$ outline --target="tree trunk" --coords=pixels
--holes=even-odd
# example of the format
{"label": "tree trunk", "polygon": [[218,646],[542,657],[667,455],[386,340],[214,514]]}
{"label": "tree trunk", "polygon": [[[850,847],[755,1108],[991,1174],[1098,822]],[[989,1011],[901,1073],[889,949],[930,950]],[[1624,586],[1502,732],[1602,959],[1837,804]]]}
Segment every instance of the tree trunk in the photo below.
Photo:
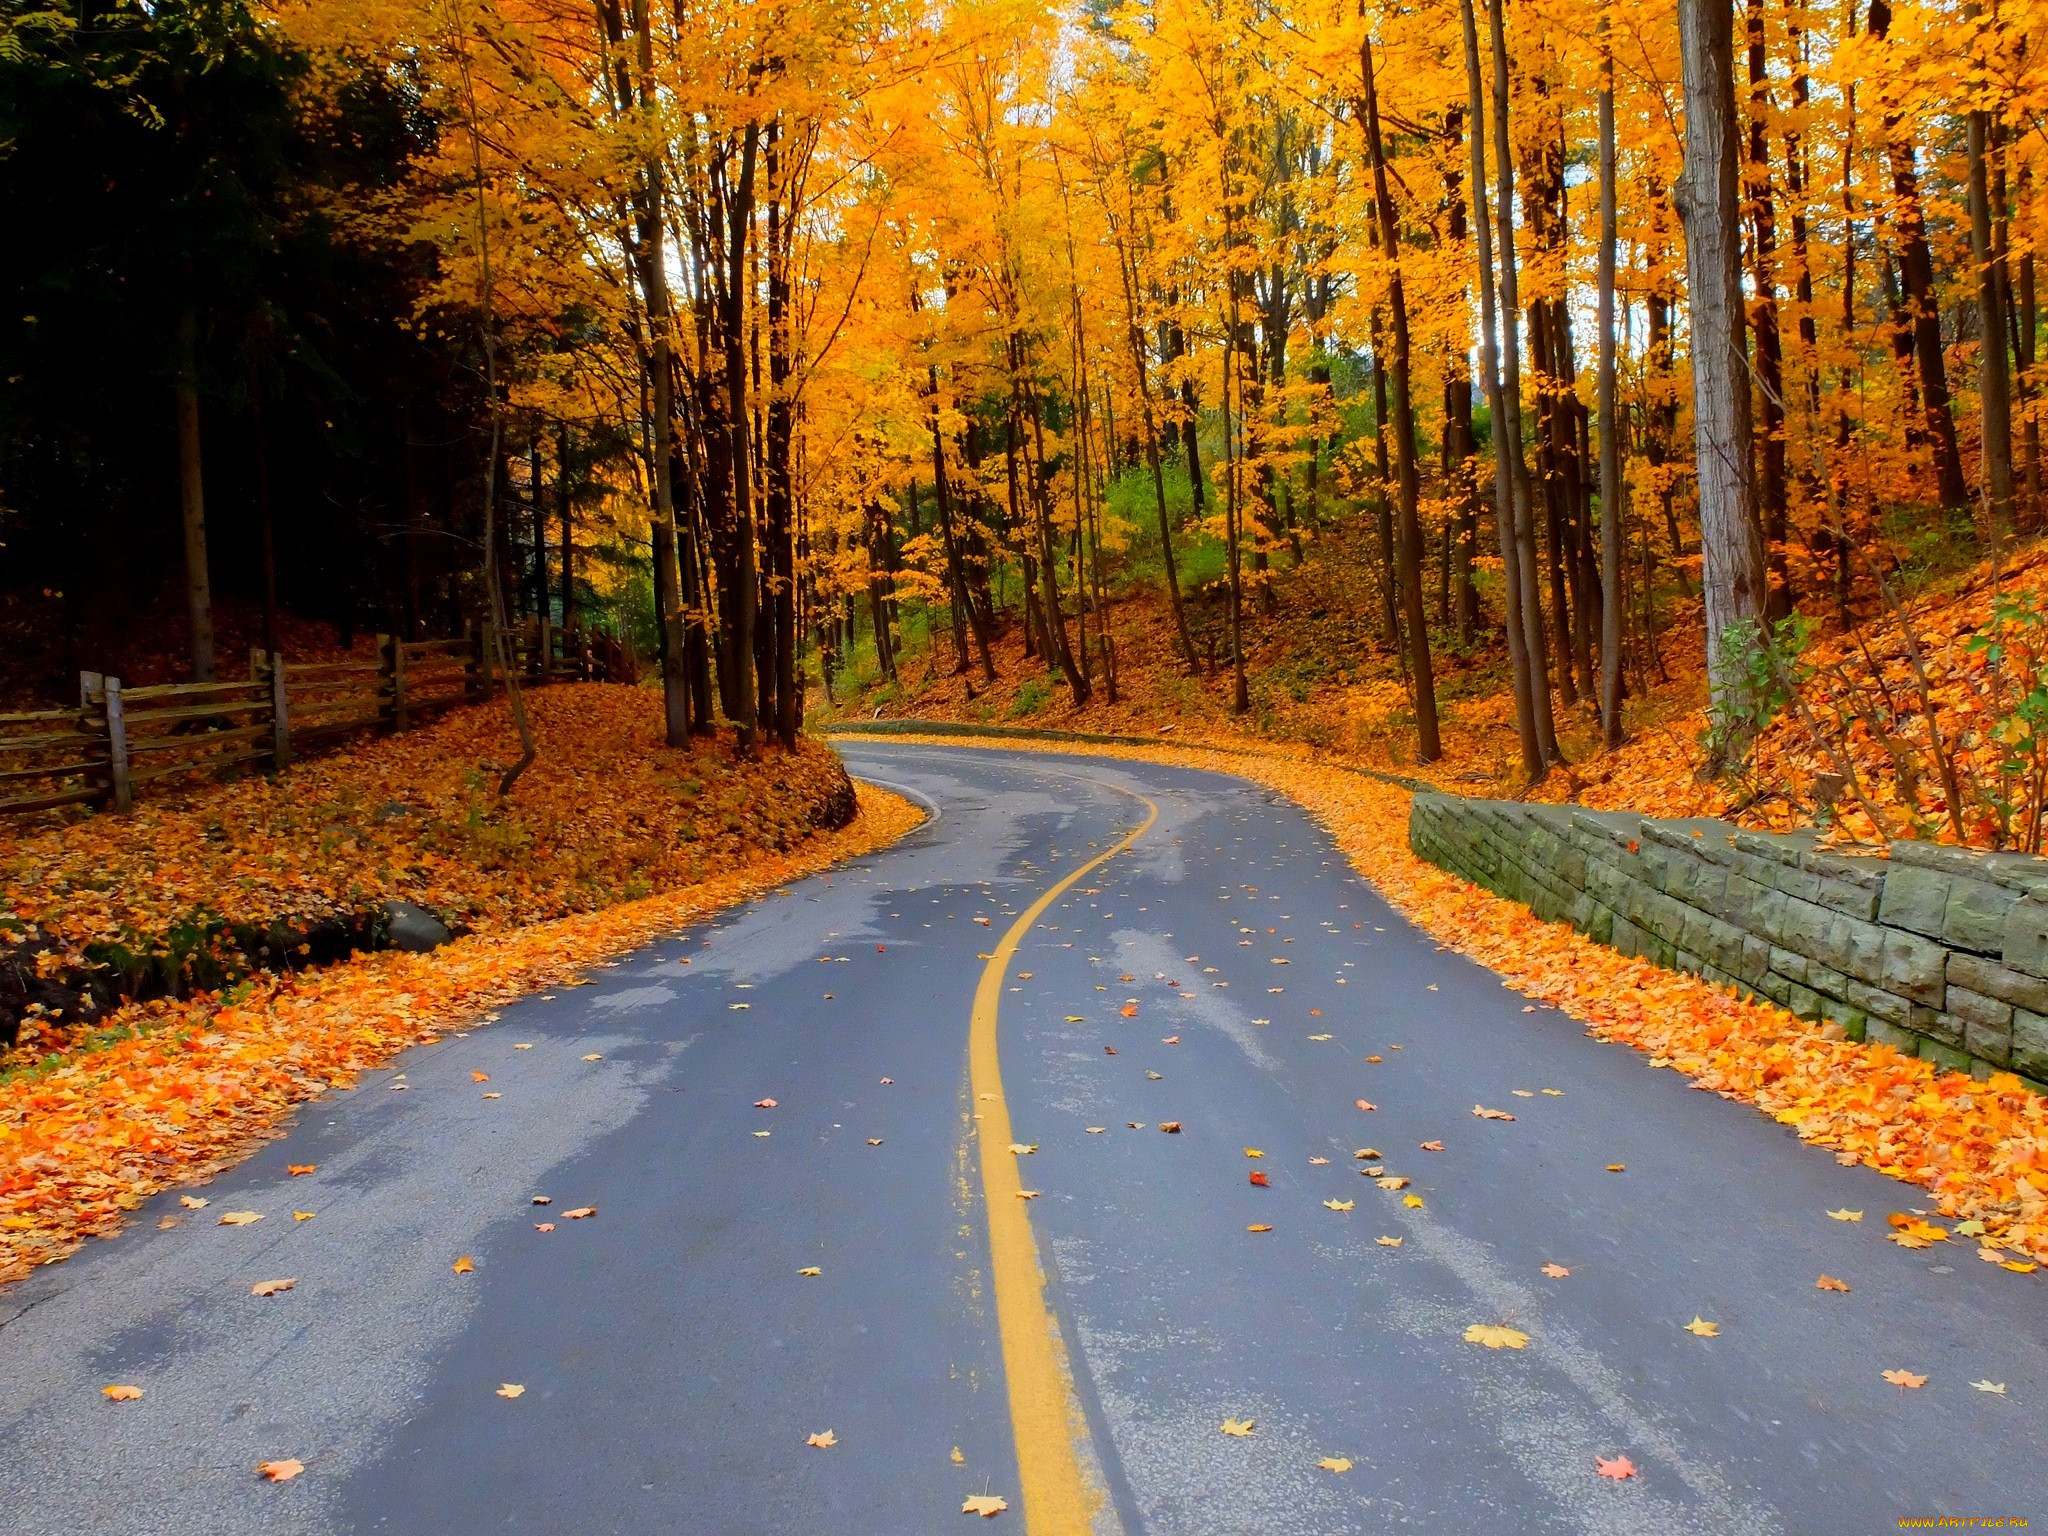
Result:
{"label": "tree trunk", "polygon": [[1479,282],[1481,329],[1478,363],[1487,395],[1495,454],[1494,487],[1495,526],[1503,567],[1504,623],[1510,658],[1518,738],[1526,781],[1533,783],[1543,775],[1545,762],[1537,731],[1532,680],[1522,615],[1519,551],[1515,540],[1513,475],[1503,439],[1506,411],[1499,369],[1494,269],[1485,160],[1485,122],[1481,65],[1473,0],[1459,0],[1467,81],[1473,224]]}
{"label": "tree trunk", "polygon": [[[1685,230],[1691,306],[1696,460],[1710,691],[1714,703],[1741,719],[1755,703],[1743,691],[1740,658],[1723,650],[1731,628],[1760,622],[1766,596],[1764,557],[1748,471],[1751,433],[1749,380],[1743,351],[1737,119],[1732,88],[1733,12],[1726,0],[1678,0],[1685,124],[1684,169],[1675,188],[1675,203]],[[1723,743],[1725,750],[1740,750],[1740,740]]]}
{"label": "tree trunk", "polygon": [[[1882,122],[1898,211],[1896,219],[1898,271],[1909,309],[1920,396],[1928,433],[1933,440],[1940,498],[1946,508],[1967,508],[1969,499],[1953,417],[1934,286],[1934,275],[1919,193],[1913,143],[1903,134],[1903,112],[1887,97]],[[1892,9],[1888,0],[1873,0],[1868,17],[1869,34],[1887,42]]]}
{"label": "tree trunk", "polygon": [[1399,487],[1399,521],[1401,580],[1418,734],[1418,761],[1429,764],[1442,756],[1422,584],[1422,535],[1418,512],[1419,488],[1411,391],[1411,344],[1397,222],[1387,175],[1380,124],[1372,46],[1369,36],[1360,38],[1360,64],[1364,85],[1363,112],[1354,111],[1366,128],[1380,227],[1382,253],[1388,268],[1388,304],[1393,334],[1393,407]]}
{"label": "tree trunk", "polygon": [[195,681],[208,682],[215,680],[215,653],[201,449],[201,423],[198,390],[198,316],[189,299],[182,304],[176,318],[174,392],[185,584],[191,660]]}
{"label": "tree trunk", "polygon": [[1533,520],[1533,494],[1524,453],[1521,415],[1520,316],[1513,218],[1515,202],[1510,119],[1509,68],[1504,19],[1505,0],[1493,0],[1488,8],[1493,74],[1493,121],[1496,163],[1500,277],[1501,332],[1504,372],[1501,401],[1502,417],[1493,424],[1496,452],[1505,447],[1512,471],[1514,525],[1521,592],[1521,615],[1530,675],[1531,696],[1537,740],[1545,768],[1560,761],[1550,691],[1549,664],[1537,578],[1537,559]]}
{"label": "tree trunk", "polygon": [[1617,213],[1616,158],[1612,56],[1607,42],[1608,18],[1603,10],[1601,18],[1602,74],[1598,103],[1600,230],[1597,258],[1597,323],[1599,334],[1597,401],[1600,436],[1599,483],[1602,588],[1600,676],[1600,709],[1604,745],[1611,752],[1622,744],[1621,669],[1623,614],[1622,570],[1623,536],[1621,452],[1622,426],[1617,411],[1617,337],[1615,327]]}
{"label": "tree trunk", "polygon": [[1763,0],[1747,0],[1745,12],[1749,93],[1748,112],[1748,199],[1752,220],[1752,284],[1757,298],[1752,312],[1757,390],[1762,409],[1762,428],[1758,445],[1760,515],[1770,583],[1765,610],[1773,621],[1790,613],[1792,602],[1785,548],[1787,536],[1786,417],[1784,406],[1782,345],[1777,296],[1775,205],[1769,165],[1768,134],[1769,95]]}
{"label": "tree trunk", "polygon": [[1980,349],[1980,378],[1982,479],[1988,505],[1989,537],[1995,548],[2012,533],[2014,493],[2011,448],[2010,399],[2006,325],[1999,262],[1993,239],[1993,217],[1988,176],[1990,114],[1977,109],[1967,114],[1968,202],[1981,324]]}

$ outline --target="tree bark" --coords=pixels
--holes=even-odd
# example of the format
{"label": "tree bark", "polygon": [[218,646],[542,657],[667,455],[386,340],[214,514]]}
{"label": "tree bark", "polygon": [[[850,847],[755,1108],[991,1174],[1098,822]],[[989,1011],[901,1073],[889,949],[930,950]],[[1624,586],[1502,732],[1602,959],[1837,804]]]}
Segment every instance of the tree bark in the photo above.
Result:
{"label": "tree bark", "polygon": [[1521,616],[1527,651],[1536,734],[1545,769],[1560,760],[1550,690],[1550,671],[1539,592],[1533,516],[1533,493],[1524,456],[1521,412],[1520,315],[1513,217],[1515,202],[1510,116],[1509,62],[1505,34],[1505,0],[1495,0],[1488,6],[1493,75],[1492,86],[1499,240],[1501,327],[1504,373],[1501,401],[1503,416],[1493,424],[1496,452],[1505,447],[1512,470],[1514,525],[1521,591]]}
{"label": "tree bark", "polygon": [[1612,752],[1622,741],[1621,697],[1623,513],[1621,460],[1622,428],[1617,412],[1617,337],[1615,329],[1617,214],[1616,157],[1612,55],[1607,42],[1608,16],[1601,15],[1602,75],[1598,103],[1600,230],[1597,258],[1597,323],[1599,334],[1597,401],[1600,434],[1599,497],[1602,584],[1600,681],[1600,707],[1604,745]]}
{"label": "tree bark", "polygon": [[1429,764],[1442,756],[1422,584],[1422,534],[1419,519],[1419,488],[1411,391],[1411,344],[1397,222],[1387,174],[1380,123],[1372,46],[1369,36],[1360,38],[1360,64],[1364,86],[1361,119],[1366,129],[1380,226],[1382,253],[1388,267],[1388,304],[1394,341],[1393,407],[1399,489],[1399,525],[1402,592],[1418,732],[1418,761]]}
{"label": "tree bark", "polygon": [[1696,461],[1710,692],[1716,706],[1731,706],[1739,718],[1754,702],[1743,693],[1739,660],[1723,650],[1731,628],[1761,621],[1766,593],[1764,557],[1749,473],[1751,432],[1750,387],[1743,349],[1737,118],[1732,90],[1733,12],[1726,0],[1678,0],[1685,124],[1684,168],[1675,187],[1675,203],[1685,230],[1691,306]]}
{"label": "tree bark", "polygon": [[1980,382],[1982,479],[1986,496],[1990,538],[1995,548],[2012,534],[2014,489],[2011,448],[2010,385],[2001,265],[1993,240],[1993,217],[1987,167],[1991,126],[1989,113],[1975,109],[1967,114],[1968,192],[1972,254],[1975,266],[1981,323],[1980,352]]}
{"label": "tree bark", "polygon": [[189,298],[180,305],[175,324],[174,396],[185,585],[191,661],[195,681],[210,682],[216,678],[215,646],[205,508],[198,387],[198,316]]}
{"label": "tree bark", "polygon": [[1479,283],[1481,330],[1478,361],[1488,402],[1494,449],[1494,500],[1496,535],[1503,566],[1504,619],[1515,699],[1516,724],[1525,780],[1532,783],[1541,777],[1546,766],[1537,731],[1533,688],[1522,613],[1518,547],[1515,539],[1513,475],[1503,439],[1506,411],[1499,367],[1494,269],[1485,160],[1485,118],[1481,64],[1473,0],[1459,0],[1467,79],[1473,227]]}

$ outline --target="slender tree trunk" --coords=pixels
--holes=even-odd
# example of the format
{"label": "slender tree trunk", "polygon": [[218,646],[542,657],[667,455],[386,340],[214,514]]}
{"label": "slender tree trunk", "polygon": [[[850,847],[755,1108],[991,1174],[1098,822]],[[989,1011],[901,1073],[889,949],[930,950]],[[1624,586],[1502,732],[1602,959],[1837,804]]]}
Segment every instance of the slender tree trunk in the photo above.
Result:
{"label": "slender tree trunk", "polygon": [[1989,535],[1995,548],[2012,534],[2014,494],[2011,448],[2010,397],[2006,327],[1999,261],[1993,238],[1993,215],[1988,177],[1990,115],[1981,109],[1967,113],[1968,193],[1972,255],[1976,269],[1978,301],[1981,319],[1980,378],[1982,479],[1988,505]]}
{"label": "slender tree trunk", "polygon": [[581,626],[575,596],[573,502],[572,484],[573,442],[572,431],[566,423],[557,423],[556,435],[557,478],[556,493],[562,555],[560,602],[564,629],[573,631]]}
{"label": "slender tree trunk", "polygon": [[1485,115],[1481,64],[1473,0],[1459,0],[1467,78],[1473,226],[1479,282],[1481,331],[1478,362],[1488,402],[1494,450],[1494,500],[1496,535],[1503,566],[1504,619],[1515,699],[1517,730],[1525,780],[1532,783],[1541,777],[1546,766],[1537,731],[1534,692],[1521,607],[1522,585],[1514,526],[1512,465],[1504,441],[1506,410],[1499,367],[1494,269],[1485,160]]}
{"label": "slender tree trunk", "polygon": [[1411,343],[1397,221],[1387,175],[1380,123],[1372,45],[1369,36],[1360,38],[1360,64],[1364,86],[1363,112],[1358,114],[1366,129],[1379,217],[1382,252],[1387,265],[1388,303],[1394,344],[1393,405],[1399,485],[1399,522],[1402,589],[1418,731],[1418,761],[1430,764],[1442,755],[1422,583],[1422,533],[1419,518],[1419,487],[1411,390]]}
{"label": "slender tree trunk", "polygon": [[753,505],[753,468],[748,403],[745,335],[749,236],[753,222],[755,173],[761,128],[751,123],[742,132],[739,179],[727,210],[724,342],[726,425],[731,437],[732,489],[736,551],[736,625],[733,639],[734,695],[738,705],[737,740],[741,753],[752,753],[758,740],[759,722],[754,650],[759,588]]}
{"label": "slender tree trunk", "polygon": [[1786,554],[1787,526],[1786,417],[1784,406],[1782,345],[1777,294],[1775,202],[1769,164],[1768,121],[1770,106],[1763,0],[1746,0],[1748,103],[1748,201],[1751,212],[1752,283],[1756,297],[1752,312],[1757,390],[1762,410],[1762,429],[1757,447],[1759,507],[1770,585],[1766,600],[1766,614],[1774,620],[1791,612],[1792,598]]}
{"label": "slender tree trunk", "polygon": [[[1940,499],[1945,508],[1966,508],[1970,501],[1952,414],[1930,253],[1918,185],[1914,146],[1904,131],[1902,110],[1888,98],[1881,119],[1898,212],[1895,220],[1898,268],[1908,307],[1919,392],[1927,431],[1933,441]],[[1872,0],[1868,20],[1869,34],[1887,42],[1892,9],[1888,0]]]}
{"label": "slender tree trunk", "polygon": [[198,316],[190,300],[183,301],[176,318],[174,392],[185,584],[191,660],[195,681],[208,682],[215,680],[215,651],[201,447],[201,422],[198,389]]}
{"label": "slender tree trunk", "polygon": [[[1723,650],[1730,629],[1762,620],[1766,590],[1764,556],[1748,470],[1751,435],[1749,379],[1743,351],[1738,169],[1738,124],[1733,95],[1733,12],[1725,0],[1678,0],[1685,124],[1684,167],[1675,189],[1675,203],[1685,229],[1691,305],[1695,433],[1710,690],[1715,703],[1742,719],[1754,702],[1744,694],[1740,658]],[[1738,751],[1744,743],[1731,740],[1723,748]]]}
{"label": "slender tree trunk", "polygon": [[1600,680],[1600,709],[1604,744],[1610,752],[1621,745],[1623,591],[1622,426],[1617,410],[1617,338],[1615,323],[1617,216],[1616,157],[1612,55],[1607,40],[1608,18],[1604,11],[1600,19],[1602,76],[1598,102],[1600,198],[1600,232],[1597,259],[1599,351],[1597,393],[1600,439],[1599,482],[1602,588]]}
{"label": "slender tree trunk", "polygon": [[[274,656],[279,650],[278,620],[279,616],[277,569],[267,431],[263,414],[260,371],[252,354],[249,364],[249,382],[254,443],[254,464],[263,604],[263,647],[266,656]],[[405,639],[417,639],[412,627],[417,605],[417,571],[413,535],[409,526],[407,539],[408,609]],[[410,480],[410,448],[405,448],[407,471]],[[408,494],[408,523],[414,510]]]}
{"label": "slender tree trunk", "polygon": [[1405,659],[1400,622],[1398,564],[1395,541],[1393,480],[1389,454],[1389,412],[1384,340],[1380,313],[1376,308],[1371,315],[1372,368],[1375,418],[1376,491],[1373,508],[1381,582],[1382,641],[1389,653]]}
{"label": "slender tree trunk", "polygon": [[1493,73],[1493,123],[1495,144],[1500,275],[1501,332],[1504,372],[1501,406],[1504,414],[1494,425],[1496,452],[1505,447],[1512,470],[1514,520],[1521,590],[1521,614],[1527,650],[1537,739],[1545,767],[1560,761],[1550,690],[1550,671],[1538,585],[1533,493],[1524,456],[1521,414],[1520,313],[1513,217],[1515,202],[1510,117],[1510,84],[1504,13],[1507,0],[1493,0],[1488,7]]}

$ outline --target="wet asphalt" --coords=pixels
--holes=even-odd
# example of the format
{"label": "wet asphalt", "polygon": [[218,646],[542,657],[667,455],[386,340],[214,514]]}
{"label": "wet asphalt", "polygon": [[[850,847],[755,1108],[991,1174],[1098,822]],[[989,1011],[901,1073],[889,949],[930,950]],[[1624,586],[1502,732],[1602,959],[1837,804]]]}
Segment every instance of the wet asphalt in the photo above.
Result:
{"label": "wet asphalt", "polygon": [[[1057,902],[1025,938],[1003,992],[1000,1056],[1014,1134],[1030,1144],[1031,1220],[1106,1500],[1098,1532],[1280,1536],[1389,1531],[1863,1534],[1929,1515],[2047,1517],[2048,1292],[1951,1242],[1913,1253],[1885,1242],[1887,1213],[1925,1208],[1920,1192],[1854,1167],[1521,996],[1399,919],[1291,802],[1223,775],[1088,758],[866,743],[844,749],[853,771],[924,799],[936,817],[893,848],[760,898],[401,1059],[301,1111],[290,1133],[203,1189],[204,1213],[157,1196],[127,1232],[0,1295],[0,1531],[20,1536],[312,1533],[918,1533],[960,1528],[964,1497],[995,1492],[1025,1522],[994,1313],[965,1050],[980,958],[1038,893],[1159,809],[1148,834]],[[1522,1350],[1466,1342],[1474,1323],[1526,1333]],[[291,1456],[307,1470],[283,1485],[257,1479],[255,1463]],[[1599,1477],[1594,1463],[1627,1456],[1635,1478]],[[1412,1181],[1398,1193],[1360,1175],[1369,1166]],[[139,1402],[104,1400],[110,1382],[142,1386]],[[253,1282],[290,1277],[290,1292],[257,1299]]]}

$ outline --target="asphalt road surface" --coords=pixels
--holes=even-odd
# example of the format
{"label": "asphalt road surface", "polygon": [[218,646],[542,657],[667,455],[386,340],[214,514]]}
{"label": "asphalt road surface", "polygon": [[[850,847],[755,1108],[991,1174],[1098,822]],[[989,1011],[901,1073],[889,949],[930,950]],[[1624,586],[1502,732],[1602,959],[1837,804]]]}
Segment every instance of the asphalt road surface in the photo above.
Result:
{"label": "asphalt road surface", "polygon": [[[1398,919],[1300,810],[1221,775],[1086,758],[864,743],[846,750],[855,772],[929,801],[937,818],[891,849],[752,903],[426,1048],[303,1110],[293,1131],[205,1189],[203,1215],[158,1196],[130,1229],[0,1296],[0,1530],[15,1536],[239,1536],[243,1533],[739,1533],[898,1536],[963,1528],[963,1501],[992,1494],[1031,1536],[1344,1532],[1875,1533],[1932,1514],[2047,1518],[2048,1293],[1953,1242],[1912,1253],[1885,1242],[1885,1216],[1921,1198],[1540,1009]],[[1526,1333],[1522,1350],[1466,1341],[1474,1323]],[[306,1470],[272,1485],[253,1466],[285,1457]]]}

